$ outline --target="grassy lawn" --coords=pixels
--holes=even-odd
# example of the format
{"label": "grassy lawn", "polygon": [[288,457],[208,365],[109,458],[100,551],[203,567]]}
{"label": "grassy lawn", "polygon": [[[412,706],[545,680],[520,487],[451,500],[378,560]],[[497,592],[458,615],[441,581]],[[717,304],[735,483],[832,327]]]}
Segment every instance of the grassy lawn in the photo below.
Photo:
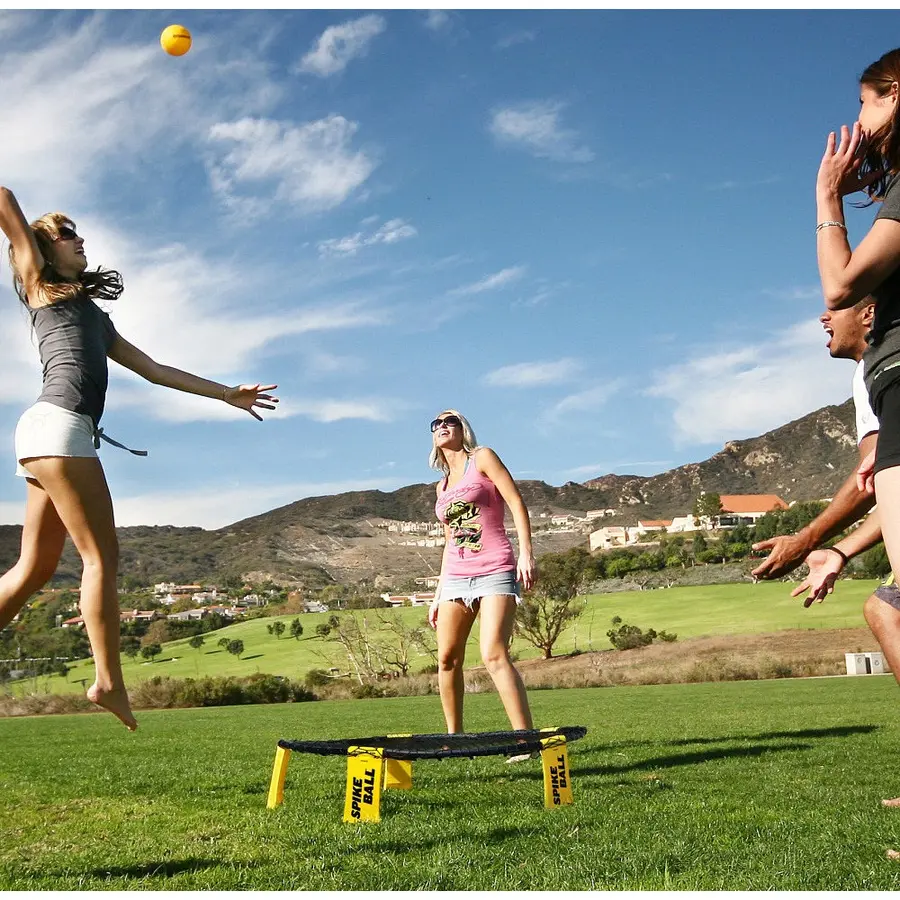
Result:
{"label": "grassy lawn", "polygon": [[[805,610],[800,601],[789,597],[791,585],[782,583],[736,584],[595,595],[585,598],[585,613],[563,635],[555,651],[560,655],[575,649],[609,649],[606,633],[611,618],[617,614],[629,623],[677,633],[680,638],[725,634],[757,634],[789,629],[863,627],[862,604],[878,581],[842,581],[826,602]],[[334,647],[313,636],[315,627],[328,619],[328,614],[307,614],[300,616],[305,633],[298,641],[286,635],[277,639],[265,629],[275,618],[259,619],[236,624],[205,636],[206,644],[197,651],[189,647],[186,639],[167,643],[155,662],[122,658],[126,680],[130,685],[154,675],[197,677],[208,675],[248,675],[258,672],[301,678],[309,669],[328,667],[317,651]],[[13,687],[15,691],[82,692],[78,679],[93,679],[93,668],[87,660],[74,663],[67,680],[54,676],[30,679]],[[401,616],[410,624],[420,624],[426,616],[426,607],[381,611],[387,616]],[[240,660],[215,645],[221,637],[243,640],[246,650]],[[519,638],[512,647],[522,660],[540,656],[539,651]],[[478,665],[477,624],[467,654],[467,665]],[[287,626],[295,616],[279,617]],[[415,669],[427,664],[425,657]]]}
{"label": "grassy lawn", "polygon": [[[103,714],[0,720],[0,814],[5,838],[0,847],[0,889],[189,889],[622,889],[891,890],[899,886],[900,864],[885,859],[885,848],[900,846],[900,811],[880,808],[880,797],[900,794],[898,692],[892,677],[872,677],[543,691],[531,693],[538,724],[586,724],[589,736],[570,747],[575,806],[544,811],[538,761],[508,768],[500,758],[416,762],[413,791],[385,794],[380,825],[351,826],[341,823],[344,759],[293,754],[282,808],[264,809],[276,738],[360,737],[392,731],[441,731],[440,705],[435,697],[143,712],[134,736]],[[469,731],[506,727],[496,695],[473,695],[466,698]]]}

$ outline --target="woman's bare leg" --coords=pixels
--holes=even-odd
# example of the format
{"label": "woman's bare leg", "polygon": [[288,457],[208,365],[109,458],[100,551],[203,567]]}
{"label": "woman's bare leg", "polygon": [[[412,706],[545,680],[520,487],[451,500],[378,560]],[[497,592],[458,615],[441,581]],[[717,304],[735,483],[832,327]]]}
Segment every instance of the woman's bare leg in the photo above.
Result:
{"label": "woman's bare leg", "polygon": [[120,614],[116,583],[118,559],[118,544],[115,532],[113,509],[107,483],[99,460],[95,458],[61,457],[39,457],[21,462],[45,489],[82,559],[81,610],[95,660],[96,680],[86,693],[90,700],[113,713],[132,731],[137,727],[130,705],[121,669],[120,650]]}
{"label": "woman's bare leg", "polygon": [[516,605],[514,597],[498,595],[481,598],[480,645],[482,659],[493,680],[513,729],[518,730],[529,730],[533,728],[533,724],[524,683],[510,660],[509,650],[515,618]]}
{"label": "woman's bare leg", "polygon": [[27,487],[25,517],[22,534],[20,554],[18,562],[0,578],[0,629],[6,627],[34,593],[43,587],[55,573],[64,545],[66,531],[46,491],[34,480],[26,479]]}
{"label": "woman's bare leg", "polygon": [[438,610],[436,629],[438,649],[438,676],[440,695],[448,733],[458,733],[463,731],[463,712],[464,682],[463,669],[466,643],[475,619],[475,613],[460,602],[449,601],[440,603]]}

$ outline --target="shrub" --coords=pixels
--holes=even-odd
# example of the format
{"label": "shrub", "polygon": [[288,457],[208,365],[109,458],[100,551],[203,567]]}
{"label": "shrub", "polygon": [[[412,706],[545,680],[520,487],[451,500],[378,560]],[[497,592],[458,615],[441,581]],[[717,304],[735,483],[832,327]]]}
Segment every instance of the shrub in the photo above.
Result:
{"label": "shrub", "polygon": [[328,684],[333,680],[323,669],[312,669],[307,672],[304,679],[305,683],[308,687],[320,687]]}
{"label": "shrub", "polygon": [[166,676],[156,676],[141,683],[130,692],[134,707],[145,708],[195,707],[313,701],[318,698],[298,682],[280,676],[258,673],[251,676],[239,678],[231,676],[211,676],[198,679],[177,679]]}
{"label": "shrub", "polygon": [[657,633],[653,628],[644,631],[637,626],[623,623],[621,618],[617,616],[612,619],[611,623],[614,627],[606,633],[616,650],[627,650],[650,645],[657,639],[667,642],[677,641],[677,635],[664,632]]}

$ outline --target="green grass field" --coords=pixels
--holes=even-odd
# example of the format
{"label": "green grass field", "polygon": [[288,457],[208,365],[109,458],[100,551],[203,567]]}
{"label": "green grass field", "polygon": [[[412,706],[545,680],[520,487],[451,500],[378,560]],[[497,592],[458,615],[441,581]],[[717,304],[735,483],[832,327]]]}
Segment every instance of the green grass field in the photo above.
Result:
{"label": "green grass field", "polygon": [[[587,596],[585,613],[564,633],[555,651],[558,655],[578,649],[610,649],[606,633],[615,614],[630,623],[676,633],[680,639],[704,635],[764,633],[787,629],[865,627],[861,605],[878,581],[842,581],[826,602],[805,610],[799,600],[790,597],[791,585],[781,583],[735,584]],[[313,636],[315,626],[325,621],[329,614],[307,614],[300,616],[305,634],[298,640],[283,635],[279,640],[265,630],[274,618],[257,619],[232,625],[206,636],[207,643],[197,651],[189,647],[186,639],[165,644],[163,653],[153,662],[123,659],[126,680],[130,685],[154,675],[197,677],[208,675],[248,675],[258,672],[301,678],[309,669],[328,667],[318,652],[329,647]],[[16,691],[74,692],[83,690],[77,679],[93,679],[92,665],[86,660],[74,664],[67,680],[57,676],[30,679],[15,686]],[[426,607],[383,611],[385,615],[402,616],[408,623],[422,623],[427,613]],[[246,649],[240,660],[215,645],[220,637],[243,640]],[[539,656],[539,651],[519,638],[512,647],[522,660]],[[478,665],[477,624],[466,655],[468,665]],[[288,625],[295,616],[279,617]],[[414,669],[423,667],[429,661],[424,658]]]}
{"label": "green grass field", "polygon": [[[264,803],[277,738],[360,737],[392,731],[427,732],[443,730],[439,701],[433,697],[141,712],[139,732],[130,735],[105,714],[0,720],[0,888],[20,890],[183,889],[627,889],[890,890],[898,887],[900,864],[885,859],[886,848],[900,846],[900,811],[881,808],[880,798],[900,794],[898,688],[890,676],[531,692],[538,724],[586,724],[589,736],[570,747],[575,806],[544,811],[538,761],[509,768],[500,758],[416,762],[413,791],[386,793],[379,825],[343,825],[344,759],[293,754],[282,808],[269,812]],[[496,695],[473,695],[466,698],[469,731],[506,727]]]}

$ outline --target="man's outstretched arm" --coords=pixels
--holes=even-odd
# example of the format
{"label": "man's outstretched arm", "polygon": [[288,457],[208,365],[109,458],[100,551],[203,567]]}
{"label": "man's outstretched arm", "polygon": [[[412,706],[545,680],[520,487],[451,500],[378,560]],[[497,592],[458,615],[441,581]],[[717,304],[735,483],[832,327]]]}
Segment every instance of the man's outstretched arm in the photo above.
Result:
{"label": "man's outstretched arm", "polygon": [[[875,499],[873,495],[859,490],[855,470],[845,481],[826,509],[810,523],[796,534],[780,536],[753,544],[753,550],[770,550],[769,556],[751,573],[755,578],[772,579],[784,576],[799,566],[808,554],[864,516],[874,505]],[[877,441],[877,431],[864,436],[859,445],[859,456],[860,462],[875,448]]]}

